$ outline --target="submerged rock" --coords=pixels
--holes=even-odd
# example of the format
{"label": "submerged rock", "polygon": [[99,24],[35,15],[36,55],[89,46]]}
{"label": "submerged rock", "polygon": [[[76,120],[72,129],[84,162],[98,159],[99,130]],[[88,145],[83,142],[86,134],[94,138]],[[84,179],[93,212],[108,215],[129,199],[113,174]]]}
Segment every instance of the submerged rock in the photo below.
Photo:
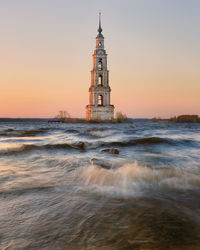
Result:
{"label": "submerged rock", "polygon": [[107,169],[109,169],[113,166],[111,164],[105,161],[100,159],[93,158],[90,160],[91,164]]}
{"label": "submerged rock", "polygon": [[73,144],[73,147],[76,148],[83,150],[87,149],[86,148],[85,143],[80,141],[81,142],[77,142]]}
{"label": "submerged rock", "polygon": [[120,150],[116,148],[107,148],[100,151],[103,152],[107,152],[113,154],[119,154]]}

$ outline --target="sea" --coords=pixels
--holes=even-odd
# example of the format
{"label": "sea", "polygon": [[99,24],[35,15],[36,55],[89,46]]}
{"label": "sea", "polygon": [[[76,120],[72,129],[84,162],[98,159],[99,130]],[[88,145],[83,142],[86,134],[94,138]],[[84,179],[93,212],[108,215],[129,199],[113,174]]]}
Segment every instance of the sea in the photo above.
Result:
{"label": "sea", "polygon": [[8,250],[13,249],[36,249],[43,250],[66,249],[119,250],[132,249],[200,249],[200,123],[187,123],[153,122],[147,119],[134,119],[129,123],[110,123],[84,124],[50,123],[45,119],[0,119],[0,249]]}

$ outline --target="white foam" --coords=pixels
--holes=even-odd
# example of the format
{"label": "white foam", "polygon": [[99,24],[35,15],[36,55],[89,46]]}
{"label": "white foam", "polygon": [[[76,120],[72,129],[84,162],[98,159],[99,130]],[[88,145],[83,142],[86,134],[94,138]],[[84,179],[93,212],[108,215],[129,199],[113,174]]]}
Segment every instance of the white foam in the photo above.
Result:
{"label": "white foam", "polygon": [[140,166],[136,161],[131,164],[126,164],[119,168],[115,169],[105,169],[95,165],[92,165],[84,169],[81,177],[82,177],[85,186],[90,187],[94,191],[120,196],[139,196],[143,195],[146,191],[163,189],[166,190],[180,190],[194,188],[199,188],[200,186],[199,170],[190,170],[182,169],[178,167],[171,167],[163,169],[155,169],[145,166]]}

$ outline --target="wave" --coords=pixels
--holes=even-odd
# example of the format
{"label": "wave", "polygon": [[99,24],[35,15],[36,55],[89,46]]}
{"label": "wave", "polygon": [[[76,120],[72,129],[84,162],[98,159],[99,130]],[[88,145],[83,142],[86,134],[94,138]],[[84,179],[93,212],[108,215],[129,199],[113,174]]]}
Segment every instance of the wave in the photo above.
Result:
{"label": "wave", "polygon": [[12,148],[2,151],[1,154],[6,155],[10,155],[22,153],[29,152],[35,150],[56,150],[63,149],[77,149],[83,151],[86,149],[85,143],[83,142],[79,142],[71,144],[66,143],[54,144],[39,145],[29,144],[25,144],[20,147],[16,148]]}
{"label": "wave", "polygon": [[5,129],[7,130],[0,131],[0,136],[14,136],[18,135],[18,132],[13,129]]}
{"label": "wave", "polygon": [[166,138],[156,137],[143,137],[141,138],[137,138],[124,141],[118,141],[104,142],[102,141],[98,143],[98,146],[119,146],[123,147],[132,146],[149,145],[160,144],[177,145],[185,145],[187,146],[192,145],[196,143],[194,140],[190,140],[186,139],[182,140],[178,140]]}
{"label": "wave", "polygon": [[108,128],[100,127],[91,127],[93,128],[89,128],[81,132],[80,133],[81,136],[85,136],[94,138],[98,138],[107,137],[117,133],[117,132]]}
{"label": "wave", "polygon": [[159,190],[163,190],[168,191],[172,190],[175,191],[183,191],[195,188],[200,188],[199,170],[189,170],[183,169],[176,167],[172,167],[161,169],[154,168],[140,165],[136,162],[130,164],[126,164],[116,169],[109,169],[103,168],[98,165],[94,164],[84,169],[82,173],[82,178],[85,185],[92,188],[92,190],[119,196],[123,195],[128,196],[143,196],[145,192],[149,194],[150,190],[151,191],[159,192]]}
{"label": "wave", "polygon": [[30,187],[18,188],[7,190],[2,190],[0,191],[0,195],[21,195],[25,193],[32,192],[44,191],[48,191],[55,188],[55,186],[53,185],[49,185],[45,186],[34,186]]}
{"label": "wave", "polygon": [[26,130],[21,130],[7,129],[0,132],[0,136],[17,136],[21,137],[36,136],[36,135],[48,132],[49,130],[53,130],[56,128],[38,128],[40,129]]}
{"label": "wave", "polygon": [[117,133],[115,131],[105,130],[99,131],[95,130],[95,131],[86,132],[80,133],[80,135],[85,136],[91,137],[93,138],[97,138],[97,139],[99,138],[108,137],[113,135]]}
{"label": "wave", "polygon": [[71,133],[79,133],[79,131],[75,129],[68,129],[64,132]]}
{"label": "wave", "polygon": [[172,144],[172,141],[169,139],[162,138],[158,137],[144,137],[142,138],[138,138],[132,139],[125,141],[120,141],[106,142],[102,142],[101,141],[100,146],[132,146],[143,145],[160,144]]}
{"label": "wave", "polygon": [[85,131],[89,132],[98,131],[103,131],[107,130],[107,128],[101,127],[91,127],[93,128],[89,128]]}
{"label": "wave", "polygon": [[50,130],[52,130],[52,128],[42,128],[34,130],[29,130],[23,131],[21,132],[21,136],[34,136],[40,134],[45,133]]}

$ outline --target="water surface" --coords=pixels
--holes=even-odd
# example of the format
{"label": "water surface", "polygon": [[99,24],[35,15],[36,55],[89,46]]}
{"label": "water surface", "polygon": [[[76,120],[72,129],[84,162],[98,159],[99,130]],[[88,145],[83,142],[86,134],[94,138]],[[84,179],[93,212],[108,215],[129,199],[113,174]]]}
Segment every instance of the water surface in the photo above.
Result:
{"label": "water surface", "polygon": [[[11,120],[0,120],[0,249],[7,249],[199,249],[200,239],[200,124],[182,123],[183,124],[163,122],[157,124],[147,120],[134,120],[129,124],[50,124],[45,120],[25,120],[21,119]],[[102,153],[101,149],[116,148],[120,150],[119,154]]]}

